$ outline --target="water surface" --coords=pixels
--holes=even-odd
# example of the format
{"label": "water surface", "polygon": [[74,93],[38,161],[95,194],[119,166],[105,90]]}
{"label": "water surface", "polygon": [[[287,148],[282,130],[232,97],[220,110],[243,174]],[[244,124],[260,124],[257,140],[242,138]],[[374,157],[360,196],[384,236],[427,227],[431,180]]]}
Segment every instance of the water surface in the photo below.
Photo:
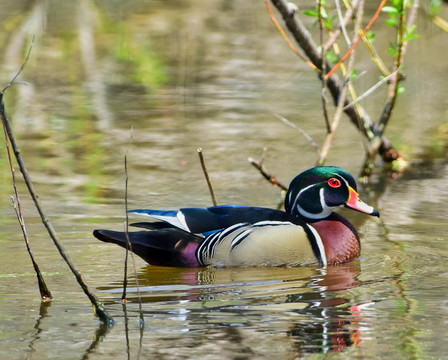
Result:
{"label": "water surface", "polygon": [[[5,85],[20,65],[33,33],[36,37],[31,57],[21,78],[29,84],[8,89],[6,104],[21,149],[43,205],[69,254],[117,324],[104,330],[93,315],[90,304],[49,240],[18,173],[18,185],[32,247],[55,299],[52,303],[41,305],[34,275],[9,198],[13,191],[4,148],[0,149],[0,305],[0,359],[80,359],[141,358],[179,359],[284,358],[438,359],[447,357],[448,315],[447,311],[448,261],[447,231],[448,175],[446,124],[447,64],[442,59],[447,58],[446,34],[430,24],[422,11],[418,22],[420,38],[410,44],[406,66],[405,93],[400,97],[387,134],[409,160],[411,166],[399,176],[390,176],[387,170],[378,170],[368,186],[359,188],[364,198],[377,207],[383,217],[374,219],[349,211],[342,211],[357,226],[362,238],[362,258],[347,264],[325,268],[175,269],[151,266],[135,257],[136,278],[130,268],[127,309],[121,303],[124,252],[118,247],[97,241],[90,233],[96,228],[124,229],[124,155],[128,160],[129,208],[172,208],[212,204],[195,150],[202,146],[218,202],[275,207],[280,199],[279,189],[270,186],[247,162],[247,157],[258,157],[267,146],[266,166],[285,183],[316,162],[315,149],[298,133],[272,117],[275,111],[298,125],[320,144],[325,134],[317,79],[288,49],[269,20],[262,1],[90,2],[1,1],[1,81]],[[363,160],[363,147],[355,128],[344,119],[327,162],[358,173]],[[377,93],[363,101],[373,118],[380,113],[384,95]],[[369,88],[378,76],[370,69],[357,86]],[[140,329],[137,281],[145,320],[144,328]],[[381,48],[383,28],[378,26],[377,47]]]}

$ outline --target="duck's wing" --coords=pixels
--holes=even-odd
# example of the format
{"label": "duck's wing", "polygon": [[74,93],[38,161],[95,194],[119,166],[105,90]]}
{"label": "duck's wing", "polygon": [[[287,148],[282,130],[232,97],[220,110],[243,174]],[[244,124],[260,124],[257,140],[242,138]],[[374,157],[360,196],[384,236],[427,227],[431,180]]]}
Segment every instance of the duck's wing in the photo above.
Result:
{"label": "duck's wing", "polygon": [[206,236],[212,233],[229,227],[239,223],[246,223],[253,224],[262,221],[295,221],[290,215],[283,211],[268,208],[233,205],[224,205],[205,208],[185,208],[178,210],[164,210],[142,209],[131,210],[130,213],[140,215],[147,216],[165,223],[155,222],[142,222],[131,224],[135,226],[151,229],[158,229],[168,227],[173,227],[195,234],[202,234]]}

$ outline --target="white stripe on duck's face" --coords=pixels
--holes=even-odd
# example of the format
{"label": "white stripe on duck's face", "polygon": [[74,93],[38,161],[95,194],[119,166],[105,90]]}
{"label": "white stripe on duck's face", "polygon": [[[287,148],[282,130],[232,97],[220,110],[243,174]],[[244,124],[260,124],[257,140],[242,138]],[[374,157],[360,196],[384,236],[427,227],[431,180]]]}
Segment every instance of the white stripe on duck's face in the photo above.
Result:
{"label": "white stripe on duck's face", "polygon": [[334,167],[318,167],[306,171],[298,175],[291,183],[285,202],[285,210],[290,213],[301,218],[316,220],[327,218],[336,208],[346,203],[349,198],[349,186],[356,188],[356,183],[352,176],[344,170]]}
{"label": "white stripe on duck's face", "polygon": [[[296,210],[302,217],[310,219],[323,219],[328,217],[334,210],[338,206],[328,206],[325,201],[325,195],[323,187],[319,189],[319,202],[315,201],[315,211],[320,210],[319,212],[314,212],[308,211],[301,207],[300,202],[300,196],[305,194],[302,194],[303,189],[297,196],[294,202],[293,207],[293,211]],[[305,190],[311,190],[307,188],[303,190]],[[315,186],[317,185],[312,185]]]}
{"label": "white stripe on duck's face", "polygon": [[[224,266],[277,266],[288,265],[290,266],[319,264],[312,248],[306,232],[302,227],[286,222],[270,222],[266,221],[251,225],[247,224],[238,224],[241,226],[235,226],[231,232],[226,231],[225,236],[221,236],[217,233],[207,238],[201,246],[202,250],[198,249],[198,255],[203,265]],[[320,255],[325,259],[325,254]],[[215,242],[211,245],[209,242]]]}

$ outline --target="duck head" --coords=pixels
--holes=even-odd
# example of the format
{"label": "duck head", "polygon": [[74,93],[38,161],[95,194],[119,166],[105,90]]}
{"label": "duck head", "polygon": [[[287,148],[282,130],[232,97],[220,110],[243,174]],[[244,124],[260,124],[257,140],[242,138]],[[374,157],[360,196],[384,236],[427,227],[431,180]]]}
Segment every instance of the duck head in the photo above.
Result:
{"label": "duck head", "polygon": [[300,174],[293,179],[286,194],[285,203],[285,208],[286,212],[303,219],[310,221],[315,221],[327,218],[338,206],[343,206],[371,215],[380,217],[378,211],[361,200],[357,192],[357,186],[355,180],[351,174],[345,170],[337,167],[329,166],[312,168]]}

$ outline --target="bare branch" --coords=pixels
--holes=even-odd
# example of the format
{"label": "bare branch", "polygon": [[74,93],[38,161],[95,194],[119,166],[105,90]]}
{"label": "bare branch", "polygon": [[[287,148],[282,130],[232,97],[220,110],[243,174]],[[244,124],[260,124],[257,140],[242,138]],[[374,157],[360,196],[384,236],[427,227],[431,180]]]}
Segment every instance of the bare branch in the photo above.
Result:
{"label": "bare branch", "polygon": [[[349,62],[347,68],[347,78],[341,90],[337,105],[336,111],[333,120],[331,124],[330,132],[328,132],[321,150],[319,158],[316,163],[316,165],[323,165],[328,154],[335,132],[340,122],[341,117],[344,110],[344,104],[346,100],[346,95],[348,90],[348,86],[349,80],[354,64],[354,58],[355,51],[353,50],[350,54]],[[363,6],[360,6],[358,10],[355,25],[354,33],[354,37],[356,37],[357,31],[360,25],[362,19],[363,13]],[[363,4],[363,0],[361,0],[361,4]]]}
{"label": "bare branch", "polygon": [[382,0],[377,10],[372,18],[368,24],[365,28],[363,32],[353,43],[353,44],[348,51],[342,58],[326,75],[326,77],[330,77],[337,69],[348,57],[350,54],[355,48],[359,43],[376,20],[378,16],[385,4],[387,0]]}
{"label": "bare branch", "polygon": [[21,83],[16,82],[16,80],[23,70],[29,59],[34,43],[35,36],[33,35],[31,42],[28,49],[27,54],[24,61],[21,66],[17,73],[14,76],[8,85],[1,90],[1,94],[2,94],[10,87],[16,84],[27,84],[24,82],[19,82]]}
{"label": "bare branch", "polygon": [[395,72],[390,74],[381,80],[361,95],[344,107],[344,111],[345,110],[350,107],[359,102],[371,94],[382,85],[389,81],[389,79],[393,76],[398,72],[399,72],[400,68],[395,71]]}
{"label": "bare branch", "polygon": [[[269,4],[268,0],[265,0],[265,4],[272,22],[273,22],[277,29],[292,51],[306,64],[314,70],[318,72],[321,71],[311,62],[297,49],[294,46],[290,41],[285,33],[277,21],[273,13]],[[298,10],[296,9],[292,9],[290,6],[289,10],[293,13]]]}
{"label": "bare branch", "polygon": [[293,128],[298,131],[301,135],[303,135],[308,142],[313,146],[318,154],[319,154],[319,148],[318,146],[309,134],[308,134],[303,130],[298,127],[293,123],[287,119],[280,115],[274,112],[271,112],[274,117],[281,121],[285,124]]}
{"label": "bare branch", "polygon": [[[291,14],[288,8],[288,4],[286,0],[270,0],[280,12],[289,30],[306,55],[314,65],[320,68],[322,64],[322,61],[317,47],[308,31],[296,13]],[[366,139],[371,140],[377,132],[376,125],[374,124],[360,105],[346,108],[345,112],[352,122],[361,132]],[[401,156],[393,147],[389,140],[383,135],[381,138],[379,152],[385,161],[389,161],[394,158]],[[338,76],[334,74],[329,77],[327,73],[327,86],[333,98],[335,104],[339,102],[342,85]],[[331,65],[326,64],[327,69],[331,69]],[[347,99],[344,106],[348,104]]]}
{"label": "bare branch", "polygon": [[50,220],[45,213],[41,205],[29,174],[27,170],[16,141],[9,121],[6,116],[3,99],[4,91],[8,88],[13,85],[15,80],[24,67],[28,58],[30,51],[29,51],[24,63],[18,73],[8,85],[0,93],[0,115],[6,134],[10,141],[10,143],[24,180],[33,201],[44,225],[49,235],[60,254],[74,275],[79,284],[93,305],[96,313],[100,320],[109,326],[113,324],[114,322],[112,318],[107,312],[97,297],[92,293],[83,279],[81,274],[78,270],[75,265],[70,259],[64,248],[60,242]]}
{"label": "bare branch", "polygon": [[259,170],[263,177],[269,181],[272,185],[277,186],[286,191],[289,188],[281,182],[273,175],[266,169],[263,163],[265,154],[268,148],[264,148],[263,152],[259,160],[256,160],[250,157],[249,156],[248,160],[253,166]]}
{"label": "bare branch", "polygon": [[217,206],[217,202],[216,199],[211,182],[206,168],[205,163],[203,156],[203,152],[202,148],[198,148],[197,151],[199,156],[202,169],[207,183],[212,200],[214,206]]}

